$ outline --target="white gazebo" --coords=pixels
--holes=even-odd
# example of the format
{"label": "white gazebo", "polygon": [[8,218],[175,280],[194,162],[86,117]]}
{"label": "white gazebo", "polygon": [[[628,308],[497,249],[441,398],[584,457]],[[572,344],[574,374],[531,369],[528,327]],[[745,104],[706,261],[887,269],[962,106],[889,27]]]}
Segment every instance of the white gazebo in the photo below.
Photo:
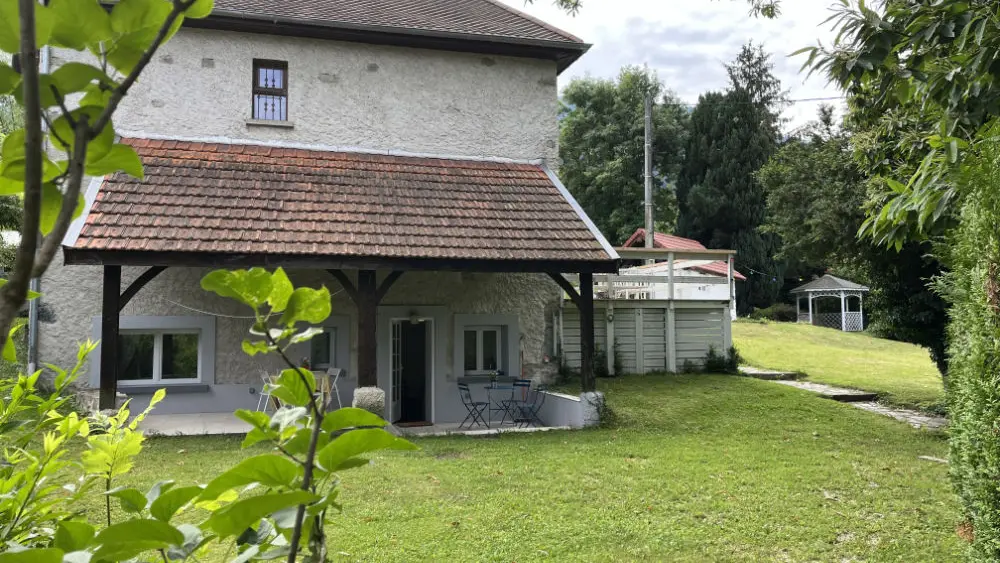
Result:
{"label": "white gazebo", "polygon": [[[864,293],[869,291],[868,287],[827,274],[794,289],[790,293],[796,296],[797,314],[798,322],[838,329],[849,332],[862,331],[864,327],[862,298]],[[839,311],[820,311],[813,302],[823,298],[839,298],[840,304]],[[803,311],[802,304],[803,295],[807,300],[807,308]]]}

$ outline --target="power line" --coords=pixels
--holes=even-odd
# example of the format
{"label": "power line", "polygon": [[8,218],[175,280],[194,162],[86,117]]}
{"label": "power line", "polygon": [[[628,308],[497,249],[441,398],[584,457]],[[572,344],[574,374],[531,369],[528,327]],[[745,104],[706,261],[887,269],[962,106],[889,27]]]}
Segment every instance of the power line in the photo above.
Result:
{"label": "power line", "polygon": [[[789,104],[828,101],[846,100],[847,96],[830,96],[826,97],[818,97],[781,100],[782,103]],[[699,102],[689,103],[691,102],[668,101],[662,101],[659,105],[665,105],[680,106],[689,108],[693,108],[699,105]],[[739,101],[724,99],[715,103],[715,105],[736,104],[758,105],[761,102],[747,101]]]}

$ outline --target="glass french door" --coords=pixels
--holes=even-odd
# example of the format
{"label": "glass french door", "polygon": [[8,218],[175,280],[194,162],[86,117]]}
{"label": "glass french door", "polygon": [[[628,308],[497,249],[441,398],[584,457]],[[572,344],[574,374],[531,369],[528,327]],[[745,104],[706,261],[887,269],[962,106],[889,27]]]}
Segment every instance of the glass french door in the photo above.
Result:
{"label": "glass french door", "polygon": [[402,321],[392,321],[391,326],[391,361],[390,408],[391,418],[390,422],[398,421],[401,416],[401,397],[403,366],[402,335]]}

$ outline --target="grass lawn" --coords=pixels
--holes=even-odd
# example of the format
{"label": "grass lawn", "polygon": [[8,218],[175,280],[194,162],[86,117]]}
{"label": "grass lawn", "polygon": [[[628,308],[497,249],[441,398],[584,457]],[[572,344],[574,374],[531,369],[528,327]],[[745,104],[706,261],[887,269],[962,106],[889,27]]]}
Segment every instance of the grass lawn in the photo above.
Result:
{"label": "grass lawn", "polygon": [[[947,446],[942,435],[914,430],[904,424],[796,390],[752,379],[727,376],[636,376],[600,381],[614,414],[608,427],[582,431],[511,435],[489,438],[450,437],[420,439],[418,452],[385,452],[375,457],[375,465],[345,473],[341,498],[346,510],[334,518],[329,531],[332,552],[349,561],[556,561],[855,560],[956,560],[963,547],[953,531],[959,519],[958,506],[947,481],[947,466],[917,459],[921,455],[945,457]],[[236,438],[151,438],[128,482],[145,486],[168,475],[182,482],[203,481],[247,455]]]}
{"label": "grass lawn", "polygon": [[847,333],[833,329],[793,323],[781,323],[735,322],[732,327],[734,343],[747,364],[757,367],[800,372],[808,375],[808,380],[834,385],[847,386],[880,394],[887,402],[930,410],[941,410],[944,400],[944,392],[941,378],[926,349],[910,344],[872,337],[864,333]]}

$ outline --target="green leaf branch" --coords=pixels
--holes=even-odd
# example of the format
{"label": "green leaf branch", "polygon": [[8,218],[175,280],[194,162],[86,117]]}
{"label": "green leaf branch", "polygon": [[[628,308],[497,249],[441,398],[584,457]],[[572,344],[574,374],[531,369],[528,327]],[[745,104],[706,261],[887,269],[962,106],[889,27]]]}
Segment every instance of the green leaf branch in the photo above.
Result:
{"label": "green leaf branch", "polygon": [[[160,47],[177,31],[184,19],[205,17],[212,11],[213,0],[121,0],[108,13],[97,0],[53,0],[43,5],[34,0],[0,0],[0,13],[8,24],[0,27],[0,49],[17,55],[18,69],[0,62],[0,94],[13,93],[23,111],[24,128],[7,136],[0,159],[0,190],[5,195],[23,195],[23,217],[20,240],[9,281],[0,291],[0,334],[7,334],[20,308],[26,300],[30,279],[42,276],[58,252],[72,221],[83,212],[81,192],[85,175],[99,176],[120,171],[142,177],[142,162],[129,146],[114,143],[113,114]],[[98,66],[77,62],[66,63],[50,74],[40,74],[39,49],[47,46],[88,51],[98,58]],[[46,130],[54,148],[64,151],[67,159],[57,163],[50,161],[45,150]],[[77,109],[67,107],[66,95],[78,92],[84,93]],[[122,76],[120,83],[106,74],[110,66]]]}

